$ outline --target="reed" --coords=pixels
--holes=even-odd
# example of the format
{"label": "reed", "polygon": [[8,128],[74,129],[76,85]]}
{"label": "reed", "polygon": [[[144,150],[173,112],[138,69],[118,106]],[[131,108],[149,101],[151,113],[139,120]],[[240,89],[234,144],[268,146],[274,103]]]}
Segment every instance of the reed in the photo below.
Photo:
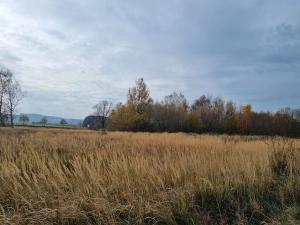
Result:
{"label": "reed", "polygon": [[100,133],[82,130],[44,129],[18,129],[0,129],[0,224],[61,224],[68,225],[95,224],[241,224],[299,224],[300,182],[300,141],[295,139],[256,137],[197,135],[179,133],[173,134],[162,133],[158,134],[144,133],[109,132],[106,136]]}

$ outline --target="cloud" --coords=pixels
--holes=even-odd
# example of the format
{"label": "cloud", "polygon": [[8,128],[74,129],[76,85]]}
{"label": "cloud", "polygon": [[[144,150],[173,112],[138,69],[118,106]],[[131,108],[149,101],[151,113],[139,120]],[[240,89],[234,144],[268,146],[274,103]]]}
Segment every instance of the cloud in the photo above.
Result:
{"label": "cloud", "polygon": [[138,77],[144,77],[149,85],[154,99],[160,99],[174,90],[183,92],[190,101],[206,93],[231,99],[241,104],[251,102],[257,110],[273,110],[286,105],[300,107],[298,99],[300,80],[299,74],[300,46],[300,2],[296,0],[268,0],[264,1],[252,0],[201,1],[193,0],[142,1],[138,0],[125,1],[89,0],[85,1],[73,0],[16,1],[4,0],[0,4],[0,63],[10,68],[21,82],[24,90],[28,93],[21,107],[22,112],[31,112],[44,113],[69,117],[83,117],[91,112],[91,106],[99,99],[111,99],[116,102],[125,100],[127,90]]}

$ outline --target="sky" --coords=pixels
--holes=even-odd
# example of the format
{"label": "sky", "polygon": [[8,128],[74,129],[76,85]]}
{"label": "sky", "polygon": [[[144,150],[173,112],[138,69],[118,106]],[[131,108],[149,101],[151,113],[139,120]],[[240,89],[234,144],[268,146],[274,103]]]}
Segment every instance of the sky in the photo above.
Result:
{"label": "sky", "polygon": [[26,95],[19,108],[19,112],[61,116],[69,118],[83,118],[92,112],[92,106],[100,100],[108,100],[115,103],[126,100],[127,91],[139,77],[143,77],[150,88],[152,99],[159,100],[174,91],[182,92],[190,102],[204,94],[221,97],[227,100],[232,100],[239,105],[251,103],[255,110],[273,111],[286,106],[300,107],[300,0],[294,0],[146,0],[0,0],[0,65],[9,68],[20,82]]}

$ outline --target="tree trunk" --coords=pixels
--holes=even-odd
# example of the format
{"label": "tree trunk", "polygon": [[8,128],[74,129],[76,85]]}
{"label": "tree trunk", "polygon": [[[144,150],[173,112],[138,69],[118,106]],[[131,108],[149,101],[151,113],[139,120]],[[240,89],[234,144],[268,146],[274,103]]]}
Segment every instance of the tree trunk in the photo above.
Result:
{"label": "tree trunk", "polygon": [[4,126],[5,125],[4,122],[4,116],[2,112],[3,100],[2,94],[0,97],[0,126]]}
{"label": "tree trunk", "polygon": [[1,126],[5,127],[4,117],[1,113],[0,115],[0,128]]}
{"label": "tree trunk", "polygon": [[14,127],[13,120],[13,114],[12,105],[10,111],[10,115],[11,127],[13,128]]}
{"label": "tree trunk", "polygon": [[102,129],[105,129],[105,119],[107,118],[103,117],[102,120]]}

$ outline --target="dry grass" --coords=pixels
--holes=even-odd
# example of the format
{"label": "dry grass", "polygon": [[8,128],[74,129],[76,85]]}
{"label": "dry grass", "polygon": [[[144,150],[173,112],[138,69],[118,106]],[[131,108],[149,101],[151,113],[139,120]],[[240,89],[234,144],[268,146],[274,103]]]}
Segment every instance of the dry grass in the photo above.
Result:
{"label": "dry grass", "polygon": [[106,135],[94,132],[51,129],[0,129],[0,224],[162,224],[263,224],[299,224],[300,175],[300,141],[296,140],[257,138],[259,137],[238,137],[178,134],[157,134],[112,132]]}

